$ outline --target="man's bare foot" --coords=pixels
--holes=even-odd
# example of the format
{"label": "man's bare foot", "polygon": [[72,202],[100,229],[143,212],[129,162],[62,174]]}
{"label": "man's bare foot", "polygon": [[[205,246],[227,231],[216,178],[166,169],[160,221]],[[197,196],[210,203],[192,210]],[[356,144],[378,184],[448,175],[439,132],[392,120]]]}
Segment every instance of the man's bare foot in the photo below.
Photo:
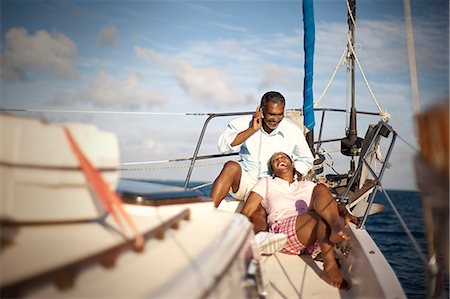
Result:
{"label": "man's bare foot", "polygon": [[329,239],[329,241],[333,243],[334,244],[338,243],[342,241],[348,240],[350,237],[346,234],[342,228],[339,227],[333,230],[332,229]]}
{"label": "man's bare foot", "polygon": [[325,281],[332,286],[343,290],[347,290],[351,287],[349,283],[344,279],[341,273],[337,267],[334,266],[329,269],[323,271],[321,275],[321,278]]}

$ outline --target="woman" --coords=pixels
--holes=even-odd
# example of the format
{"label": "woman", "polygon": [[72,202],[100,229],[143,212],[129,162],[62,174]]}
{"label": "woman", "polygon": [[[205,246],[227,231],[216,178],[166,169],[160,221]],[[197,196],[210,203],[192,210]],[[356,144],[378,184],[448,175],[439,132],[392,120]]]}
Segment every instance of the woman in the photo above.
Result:
{"label": "woman", "polygon": [[287,242],[281,251],[290,254],[306,254],[317,255],[321,250],[324,261],[324,268],[321,278],[331,285],[341,289],[350,289],[349,285],[339,270],[334,254],[333,247],[335,243],[348,239],[348,237],[344,232],[344,227],[341,216],[343,216],[346,227],[350,221],[358,225],[360,219],[349,214],[344,206],[338,204],[326,186],[308,181],[297,181],[293,161],[288,155],[282,152],[273,154],[269,162],[269,172],[272,172],[273,177],[261,179],[252,190],[241,212],[250,218],[260,203],[265,209],[270,230],[275,233],[283,233],[287,235]]}

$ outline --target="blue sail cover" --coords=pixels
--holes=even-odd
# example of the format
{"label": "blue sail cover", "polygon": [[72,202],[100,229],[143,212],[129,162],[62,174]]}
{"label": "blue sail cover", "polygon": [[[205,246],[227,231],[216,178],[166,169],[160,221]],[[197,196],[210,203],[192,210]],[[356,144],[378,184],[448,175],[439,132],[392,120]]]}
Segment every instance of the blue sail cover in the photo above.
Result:
{"label": "blue sail cover", "polygon": [[304,124],[309,130],[313,129],[315,125],[314,107],[313,104],[313,63],[314,57],[315,35],[314,12],[313,4],[313,0],[303,0],[303,13],[304,35],[304,51],[305,55],[304,62],[304,81],[303,94],[304,98],[303,102]]}

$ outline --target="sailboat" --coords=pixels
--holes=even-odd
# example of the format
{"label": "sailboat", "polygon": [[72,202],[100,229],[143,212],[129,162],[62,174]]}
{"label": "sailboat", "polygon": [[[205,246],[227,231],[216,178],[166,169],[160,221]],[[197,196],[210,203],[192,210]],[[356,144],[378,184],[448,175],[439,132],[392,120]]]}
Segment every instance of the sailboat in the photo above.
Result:
{"label": "sailboat", "polygon": [[[288,112],[296,117],[307,119],[307,128],[314,113],[321,114],[321,123],[317,139],[311,129],[308,138],[317,158],[312,179],[329,184],[337,199],[362,220],[358,227],[351,225],[349,231],[350,239],[337,245],[335,249],[344,276],[351,282],[352,288],[346,291],[331,287],[320,278],[321,263],[306,256],[291,256],[279,252],[266,256],[261,255],[255,240],[252,225],[246,217],[236,212],[242,203],[231,199],[226,201],[218,209],[214,209],[211,200],[202,192],[190,188],[190,177],[198,160],[217,158],[217,154],[200,156],[199,151],[209,121],[214,118],[249,114],[252,112],[216,113],[208,114],[192,157],[188,158],[190,166],[183,188],[135,180],[119,180],[119,150],[117,140],[113,135],[90,126],[75,124],[50,124],[6,114],[0,114],[2,141],[0,154],[2,247],[0,254],[2,266],[1,297],[41,297],[64,298],[78,297],[213,298],[407,298],[393,270],[364,226],[368,217],[383,209],[373,201],[377,190],[382,187],[382,178],[395,142],[396,131],[383,119],[368,127],[364,138],[358,137],[357,116],[380,117],[380,112],[357,111],[353,94],[352,107],[348,110],[306,107]],[[350,158],[349,172],[331,175],[322,173],[325,158],[321,150],[323,145],[337,141],[341,146],[340,154]],[[350,119],[344,138],[325,139],[326,115],[337,112]],[[347,46],[349,72],[354,80],[356,58],[351,37]],[[350,1],[349,19],[351,19],[354,1]],[[354,29],[349,20],[349,37]],[[388,149],[382,159],[382,148]]]}

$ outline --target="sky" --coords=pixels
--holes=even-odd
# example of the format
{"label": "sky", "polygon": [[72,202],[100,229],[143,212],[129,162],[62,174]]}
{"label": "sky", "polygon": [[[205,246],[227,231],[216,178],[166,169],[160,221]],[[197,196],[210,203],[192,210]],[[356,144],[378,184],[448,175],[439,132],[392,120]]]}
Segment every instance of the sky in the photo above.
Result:
{"label": "sky", "polygon": [[[64,113],[17,113],[58,122],[87,122],[118,135],[122,162],[167,160],[192,156],[205,116],[185,116],[190,113],[254,111],[262,95],[269,90],[279,91],[285,96],[288,108],[300,108],[303,100],[303,30],[301,1],[111,1],[92,0],[74,1],[65,0],[45,1],[1,0],[1,109],[28,109],[141,112],[166,113],[166,115],[135,115]],[[416,189],[413,161],[417,144],[412,107],[403,0],[359,0],[356,9],[355,49],[365,75],[381,108],[392,115],[390,122],[400,137],[396,143],[391,159],[392,167],[386,171],[383,186],[388,189]],[[449,96],[449,8],[447,0],[411,0],[411,6],[421,105],[424,110]],[[347,9],[345,0],[316,0],[314,4],[315,23],[314,98],[318,100],[338,64],[347,42]],[[333,82],[317,107],[346,108],[345,80],[345,66],[341,65]],[[167,165],[142,165],[153,171],[124,171],[122,175],[145,178],[185,179],[187,168],[158,169]],[[212,120],[199,154],[217,154],[217,138],[231,118]],[[378,111],[358,70],[356,74],[357,110]],[[212,181],[220,170],[220,165],[194,169],[193,180]],[[332,137],[345,136],[345,128],[332,119]],[[364,122],[358,120],[359,136],[363,137],[366,130]],[[335,167],[348,163],[336,162]],[[221,164],[220,159],[209,164]]]}

